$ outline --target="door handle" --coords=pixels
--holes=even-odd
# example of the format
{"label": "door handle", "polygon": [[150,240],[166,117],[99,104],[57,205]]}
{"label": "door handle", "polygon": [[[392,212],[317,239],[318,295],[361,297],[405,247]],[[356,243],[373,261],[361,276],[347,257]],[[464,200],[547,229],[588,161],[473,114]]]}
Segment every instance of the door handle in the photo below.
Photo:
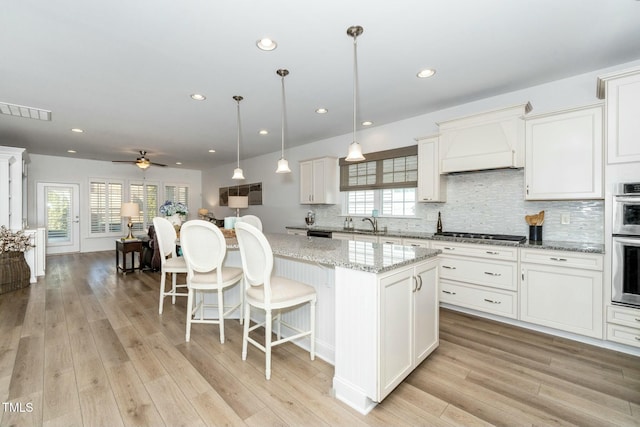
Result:
{"label": "door handle", "polygon": [[445,290],[442,290],[443,293],[452,295],[456,295],[456,293],[454,292],[449,291]]}
{"label": "door handle", "polygon": [[484,301],[494,304],[501,304],[501,302],[499,301],[497,301],[485,298]]}
{"label": "door handle", "polygon": [[497,277],[502,275],[501,274],[501,273],[486,272],[485,270],[484,274]]}
{"label": "door handle", "polygon": [[454,270],[456,269],[456,267],[446,266],[448,265],[442,265],[442,268]]}

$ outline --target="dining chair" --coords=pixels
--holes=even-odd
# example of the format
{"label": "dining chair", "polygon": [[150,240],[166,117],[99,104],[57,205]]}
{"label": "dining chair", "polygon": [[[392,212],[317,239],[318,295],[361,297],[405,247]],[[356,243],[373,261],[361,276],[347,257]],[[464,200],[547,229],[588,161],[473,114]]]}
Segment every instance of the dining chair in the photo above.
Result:
{"label": "dining chair", "polygon": [[[273,253],[270,245],[262,232],[247,222],[238,222],[236,226],[236,234],[239,246],[245,281],[245,306],[242,354],[242,359],[246,361],[248,342],[266,353],[266,363],[265,376],[268,381],[271,376],[271,347],[306,336],[310,337],[310,359],[315,360],[315,307],[317,298],[315,289],[311,286],[291,279],[272,275],[273,269]],[[281,312],[309,303],[310,321],[310,328],[307,332],[282,321]],[[265,315],[265,321],[250,327],[250,321],[251,307],[263,310]],[[265,330],[265,345],[261,344],[249,336],[250,332],[264,326]],[[281,335],[281,328],[282,324],[296,333],[284,339]],[[277,332],[276,341],[272,340],[272,325],[274,318],[274,311],[277,324]]]}
{"label": "dining chair", "polygon": [[262,229],[263,231],[262,222],[259,217],[258,217],[254,215],[245,215],[241,217],[240,218],[240,222],[244,222],[252,225],[262,232]]}
{"label": "dining chair", "polygon": [[[240,324],[243,322],[243,312],[242,308],[244,296],[242,289],[240,289],[240,302],[232,306],[224,306],[224,290],[242,282],[243,272],[241,268],[223,266],[226,254],[226,242],[224,236],[218,227],[208,221],[200,220],[191,220],[182,225],[180,239],[183,255],[186,261],[188,294],[186,325],[186,342],[190,341],[191,323],[219,324],[220,342],[224,343],[225,339],[224,330],[224,318],[237,309],[239,309]],[[206,293],[217,292],[217,304],[206,304],[204,298]],[[217,308],[217,318],[212,318],[209,312],[205,318],[205,310]]]}
{"label": "dining chair", "polygon": [[[182,284],[177,284],[177,275],[180,273],[187,273],[187,268],[184,257],[177,256],[176,248],[177,234],[173,224],[165,218],[161,217],[154,217],[153,223],[160,256],[161,268],[160,296],[159,303],[159,314],[163,314],[163,308],[164,298],[168,296],[172,296],[172,304],[175,304],[176,296],[187,296],[187,292],[179,292],[178,289],[187,287],[186,283]],[[170,290],[166,291],[166,275],[171,273],[171,286]]]}

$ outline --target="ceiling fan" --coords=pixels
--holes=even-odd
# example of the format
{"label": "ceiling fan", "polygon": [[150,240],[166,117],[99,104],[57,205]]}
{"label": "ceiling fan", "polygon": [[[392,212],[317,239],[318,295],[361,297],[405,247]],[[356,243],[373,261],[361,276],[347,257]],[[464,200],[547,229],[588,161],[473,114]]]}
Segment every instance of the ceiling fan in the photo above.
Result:
{"label": "ceiling fan", "polygon": [[134,161],[129,161],[115,160],[111,162],[118,163],[131,163],[137,165],[141,169],[146,170],[150,165],[165,167],[168,165],[152,162],[149,159],[146,155],[146,151],[140,149],[140,156]]}

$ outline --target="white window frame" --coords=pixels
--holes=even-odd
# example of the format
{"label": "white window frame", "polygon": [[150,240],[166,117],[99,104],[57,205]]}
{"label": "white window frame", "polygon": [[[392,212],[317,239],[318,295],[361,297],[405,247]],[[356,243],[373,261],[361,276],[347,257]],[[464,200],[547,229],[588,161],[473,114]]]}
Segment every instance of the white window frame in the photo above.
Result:
{"label": "white window frame", "polygon": [[92,208],[91,204],[92,194],[92,184],[97,183],[104,184],[106,188],[105,195],[105,209],[104,213],[105,217],[105,229],[108,223],[107,213],[110,208],[109,203],[110,198],[109,195],[109,185],[115,184],[121,186],[119,205],[117,208],[119,212],[127,188],[124,181],[107,178],[89,178],[87,185],[88,191],[87,218],[90,218],[87,222],[87,235],[91,238],[107,237],[116,236],[121,236],[126,227],[122,218],[120,218],[120,230],[108,231],[104,230],[100,232],[93,232],[92,227]]}
{"label": "white window frame", "polygon": [[[383,205],[383,191],[387,190],[391,191],[395,189],[371,189],[365,190],[355,190],[358,191],[370,191],[374,193],[373,210],[378,210],[378,217],[399,218],[417,218],[416,211],[418,205],[417,200],[414,200],[414,215],[402,215],[384,214]],[[342,216],[361,217],[369,217],[373,215],[373,213],[362,214],[350,213],[349,206],[349,190],[341,193],[342,201]],[[417,198],[417,187],[403,188],[403,190],[408,191],[414,190],[415,194],[414,199]]]}
{"label": "white window frame", "polygon": [[163,187],[163,194],[164,198],[159,204],[159,206],[163,204],[166,200],[170,200],[168,196],[169,193],[168,188],[170,187],[174,187],[178,189],[186,189],[186,200],[172,200],[170,201],[177,202],[181,202],[186,205],[190,212],[191,210],[189,205],[190,191],[190,186],[186,184],[180,183],[165,183]]}
{"label": "white window frame", "polygon": [[[142,180],[144,181],[130,180],[127,187],[127,199],[131,202],[137,202],[133,199],[132,190],[132,185],[143,186],[143,193],[141,210],[143,211],[142,222],[139,217],[131,219],[134,225],[133,230],[139,233],[148,230],[149,226],[153,224],[152,221],[154,217],[159,215],[158,210],[163,201],[162,193],[163,187],[160,182],[150,181]],[[156,206],[149,216],[150,210],[148,204],[147,188],[150,186],[155,186],[157,193],[156,202]]]}

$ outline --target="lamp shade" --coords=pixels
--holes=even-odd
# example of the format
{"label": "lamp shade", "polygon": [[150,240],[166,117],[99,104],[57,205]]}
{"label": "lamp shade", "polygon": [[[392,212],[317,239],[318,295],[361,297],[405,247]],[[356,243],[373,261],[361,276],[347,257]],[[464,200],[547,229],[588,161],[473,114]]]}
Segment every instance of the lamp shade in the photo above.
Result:
{"label": "lamp shade", "polygon": [[350,144],[349,148],[348,155],[345,160],[348,161],[361,161],[365,160],[365,156],[364,158],[361,147],[359,143],[355,141]]}
{"label": "lamp shade", "polygon": [[121,216],[124,217],[132,217],[140,215],[140,211],[138,203],[130,202],[126,203],[122,203],[121,208]]}
{"label": "lamp shade", "polygon": [[229,196],[228,203],[228,207],[230,208],[234,208],[238,209],[243,208],[248,208],[248,197],[246,196]]}
{"label": "lamp shade", "polygon": [[288,162],[285,158],[281,158],[278,162],[277,164],[277,168],[276,173],[290,173],[291,171]]}

